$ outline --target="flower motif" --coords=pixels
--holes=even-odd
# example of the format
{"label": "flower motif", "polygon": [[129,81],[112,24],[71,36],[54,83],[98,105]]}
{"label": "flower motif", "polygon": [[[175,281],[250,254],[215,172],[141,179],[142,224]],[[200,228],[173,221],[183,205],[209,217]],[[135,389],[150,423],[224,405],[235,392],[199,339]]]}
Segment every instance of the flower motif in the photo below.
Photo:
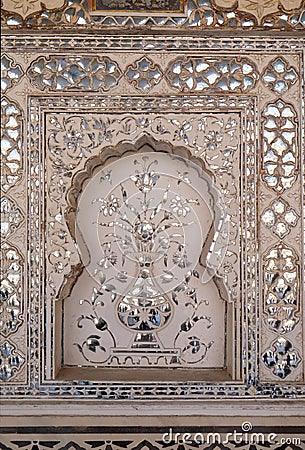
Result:
{"label": "flower motif", "polygon": [[215,5],[219,8],[223,8],[228,11],[229,9],[250,12],[255,14],[258,18],[262,18],[264,16],[269,13],[276,12],[281,10],[288,11],[298,10],[301,6],[303,0],[263,0],[239,0],[237,3],[236,0],[215,0]]}
{"label": "flower motif", "polygon": [[180,268],[185,268],[190,266],[191,264],[189,261],[186,253],[178,252],[176,252],[173,256],[173,264],[177,265]]}
{"label": "flower motif", "polygon": [[19,82],[20,79],[24,73],[22,67],[18,64],[11,58],[3,54],[1,57],[1,90],[5,92],[7,89],[11,88],[14,84]]}
{"label": "flower motif", "polygon": [[66,150],[69,157],[74,158],[78,158],[83,156],[85,151],[89,149],[92,145],[92,142],[88,134],[85,129],[85,125],[81,117],[71,117],[66,120],[64,120],[60,131],[56,133],[55,141],[57,146],[60,146]]}
{"label": "flower motif", "polygon": [[136,187],[142,192],[146,194],[151,191],[151,190],[156,184],[159,178],[159,175],[156,175],[154,171],[149,171],[151,172],[145,172],[140,174],[134,175],[131,176],[130,179],[135,182]]}
{"label": "flower motif", "polygon": [[6,238],[14,232],[20,225],[24,219],[24,216],[21,210],[17,206],[14,201],[6,197],[2,196],[0,204],[0,211],[2,220],[1,223],[1,237]]}
{"label": "flower motif", "polygon": [[3,96],[1,102],[1,117],[3,118],[1,124],[1,150],[2,160],[1,185],[4,192],[6,192],[20,180],[22,173],[22,167],[23,163],[22,158],[22,113],[20,107],[14,102],[9,101],[6,97]]}
{"label": "flower motif", "polygon": [[116,85],[121,76],[121,72],[116,63],[107,57],[89,57],[88,55],[83,57],[54,56],[47,58],[41,57],[31,63],[27,73],[29,81],[40,90],[52,91],[81,90],[102,90],[106,91]]}
{"label": "flower motif", "polygon": [[273,189],[279,193],[292,187],[297,178],[296,167],[296,156],[297,152],[296,133],[296,125],[297,115],[293,106],[280,100],[275,103],[269,103],[264,110],[262,114],[264,118],[263,127],[263,133],[264,141],[263,148],[264,152],[263,161],[263,179],[269,188]]}
{"label": "flower motif", "polygon": [[17,10],[20,9],[24,17],[30,11],[35,10],[35,4],[39,3],[36,1],[38,0],[25,0],[27,1],[21,0],[13,0],[14,5]]}
{"label": "flower motif", "polygon": [[273,231],[276,235],[282,239],[290,232],[292,227],[296,226],[299,216],[293,208],[290,208],[287,202],[280,198],[275,201],[263,212],[262,216],[262,220],[265,226]]}
{"label": "flower motif", "polygon": [[100,204],[100,211],[103,212],[104,216],[108,216],[106,215],[112,216],[120,207],[120,202],[118,198],[113,195],[115,194],[108,195],[108,199],[100,198],[93,201],[93,203],[97,202],[97,200]]}
{"label": "flower motif", "polygon": [[99,266],[105,269],[107,269],[112,266],[114,266],[117,262],[117,260],[118,258],[116,253],[112,251],[112,252],[107,253],[104,258],[102,258],[98,264],[99,264]]}
{"label": "flower motif", "polygon": [[189,208],[187,200],[183,199],[179,196],[177,196],[171,200],[171,202],[170,206],[174,213],[176,213],[179,217],[181,216],[185,217],[190,211],[190,206]]}
{"label": "flower motif", "polygon": [[139,60],[135,62],[127,68],[125,75],[128,82],[132,84],[138,89],[143,92],[147,91],[160,82],[162,75],[160,67],[147,57],[144,57]]}
{"label": "flower motif", "polygon": [[283,94],[285,92],[297,81],[298,77],[296,70],[291,66],[289,64],[285,59],[281,58],[277,58],[270,62],[270,63],[265,70],[262,77],[264,84],[279,95]]}
{"label": "flower motif", "polygon": [[84,136],[83,135],[79,130],[75,130],[70,127],[70,128],[67,132],[64,138],[64,141],[68,148],[68,149],[72,149],[74,150],[82,144],[84,140]]}
{"label": "flower motif", "polygon": [[178,195],[176,195],[176,197],[171,200],[170,207],[173,211],[174,213],[178,215],[178,217],[182,216],[184,217],[190,212],[190,208],[188,205],[189,203],[193,203],[198,205],[199,203],[197,199],[190,199],[188,200],[184,199]]}
{"label": "flower motif", "polygon": [[282,379],[285,379],[299,364],[301,360],[300,356],[296,349],[294,349],[292,343],[288,340],[280,336],[276,341],[274,341],[270,347],[266,350],[262,356],[264,364],[268,369],[272,370],[273,374],[277,376]]}
{"label": "flower motif", "polygon": [[0,379],[3,381],[7,381],[15,375],[20,369],[25,362],[25,358],[23,354],[17,350],[15,346],[11,344],[7,341],[6,341],[1,344],[0,349]]}
{"label": "flower motif", "polygon": [[44,0],[44,2],[37,0],[3,0],[3,6],[6,10],[10,11],[15,11],[19,14],[24,18],[31,14],[36,13],[41,11],[45,8],[50,9],[60,8],[64,4],[64,0]]}

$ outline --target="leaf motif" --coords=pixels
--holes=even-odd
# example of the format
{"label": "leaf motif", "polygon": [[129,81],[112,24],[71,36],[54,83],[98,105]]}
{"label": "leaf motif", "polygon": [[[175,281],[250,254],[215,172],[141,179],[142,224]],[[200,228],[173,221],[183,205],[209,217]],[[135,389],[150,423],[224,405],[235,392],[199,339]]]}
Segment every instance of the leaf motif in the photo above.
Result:
{"label": "leaf motif", "polygon": [[192,337],[188,339],[191,340],[189,344],[189,345],[194,348],[192,348],[192,352],[193,354],[198,352],[200,349],[200,342],[197,337]]}
{"label": "leaf motif", "polygon": [[101,336],[97,335],[91,335],[86,339],[100,339]]}
{"label": "leaf motif", "polygon": [[93,305],[100,294],[100,292],[98,292],[97,288],[94,287],[93,290],[91,298],[91,302]]}
{"label": "leaf motif", "polygon": [[122,271],[120,272],[116,275],[116,279],[121,282],[126,283],[128,278],[127,276],[127,272],[123,271],[125,272]]}
{"label": "leaf motif", "polygon": [[166,238],[162,236],[162,237],[159,238],[159,243],[160,247],[164,249],[168,249],[169,247],[169,240]]}
{"label": "leaf motif", "polygon": [[185,307],[192,306],[194,308],[195,308],[194,304],[190,302],[186,302],[185,305]]}
{"label": "leaf motif", "polygon": [[154,218],[159,212],[160,211],[163,204],[161,201],[153,210],[150,216],[150,220]]}
{"label": "leaf motif", "polygon": [[167,283],[171,282],[174,278],[174,274],[172,272],[168,271],[163,271],[163,274],[161,275],[161,279],[163,283]]}
{"label": "leaf motif", "polygon": [[74,343],[75,347],[76,345],[77,347],[81,354],[82,353],[83,354],[82,346],[78,343]]}
{"label": "leaf motif", "polygon": [[107,285],[103,285],[102,288],[104,290],[107,292],[111,292],[115,290],[115,286],[111,284],[105,284]]}
{"label": "leaf motif", "polygon": [[94,321],[94,323],[97,329],[101,331],[103,331],[107,329],[107,322],[101,317],[99,318],[97,320],[97,317]]}
{"label": "leaf motif", "polygon": [[194,288],[192,288],[188,290],[186,294],[186,295],[191,296],[196,292],[196,289]]}
{"label": "leaf motif", "polygon": [[[169,236],[171,239],[174,238],[183,238],[183,235],[178,233],[174,233]],[[179,244],[182,245],[184,248],[184,244]]]}
{"label": "leaf motif", "polygon": [[186,290],[188,288],[183,284],[180,285],[175,288],[175,292],[182,292]]}
{"label": "leaf motif", "polygon": [[124,204],[125,202],[126,204],[127,197],[127,193],[124,187],[122,186],[124,185],[120,185],[121,187],[121,191]]}
{"label": "leaf motif", "polygon": [[172,299],[177,306],[178,304],[178,302],[177,297],[178,297],[176,293],[176,292],[173,291],[172,294]]}
{"label": "leaf motif", "polygon": [[186,332],[190,331],[193,328],[194,324],[190,319],[187,319],[186,321],[181,324],[180,329],[181,331]]}
{"label": "leaf motif", "polygon": [[81,325],[82,320],[86,318],[84,317],[86,316],[82,315],[77,319],[77,325],[80,329],[81,327],[82,329],[83,325]]}
{"label": "leaf motif", "polygon": [[[98,280],[101,285],[105,282],[106,278],[105,274],[101,271],[96,270],[95,273],[96,276]],[[97,264],[101,265],[101,261]]]}
{"label": "leaf motif", "polygon": [[185,282],[188,283],[190,281],[191,277],[191,272],[190,271],[188,272],[187,273],[185,277]]}
{"label": "leaf motif", "polygon": [[96,352],[96,347],[99,347],[100,343],[99,342],[99,336],[91,335],[93,336],[89,336],[86,341],[86,345],[89,350],[93,352]]}

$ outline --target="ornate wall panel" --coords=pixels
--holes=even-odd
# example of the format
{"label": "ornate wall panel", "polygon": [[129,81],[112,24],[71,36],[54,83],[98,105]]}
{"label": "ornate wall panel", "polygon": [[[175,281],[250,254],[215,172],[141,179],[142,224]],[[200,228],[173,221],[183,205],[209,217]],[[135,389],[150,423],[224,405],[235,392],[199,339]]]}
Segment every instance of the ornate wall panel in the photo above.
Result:
{"label": "ornate wall panel", "polygon": [[[290,406],[291,399],[304,399],[304,112],[304,45],[305,1],[240,1],[200,0],[152,2],[80,1],[22,2],[3,0],[2,111],[1,140],[2,144],[0,358],[1,397],[5,405],[14,409],[14,401],[25,412],[29,402],[42,408],[55,401],[54,411],[74,405],[71,415],[99,407],[112,408],[121,401],[137,408],[149,401],[166,405],[173,401],[188,405],[235,404],[239,409],[258,401],[277,406],[276,399]],[[153,219],[166,208],[177,218],[165,228],[187,229],[188,216],[210,227],[206,244],[190,271],[191,255],[180,241],[178,231],[172,231],[177,247],[172,254],[165,235],[159,234],[158,244],[163,250],[161,284],[169,286],[152,306],[137,304],[136,289],[156,289],[148,265],[139,273],[134,291],[117,292],[117,285],[124,285],[128,275],[120,245],[128,247],[128,231],[143,252],[152,256],[157,227]],[[123,437],[117,429],[85,430],[72,440],[73,429],[62,429],[58,439],[47,431],[22,429],[17,437],[6,427],[4,448],[123,448],[134,449],[189,448],[176,442],[162,443],[161,429],[127,430]],[[204,197],[217,217],[215,203],[225,213],[220,216],[223,229],[209,223],[209,213],[198,211]],[[105,253],[90,267],[95,252],[90,235],[97,234]],[[200,196],[193,193],[196,166],[202,169]],[[159,201],[147,221],[148,200],[151,190]],[[233,35],[210,33],[208,39],[195,30],[234,30]],[[128,168],[128,180],[115,181],[117,166]],[[129,229],[127,210],[138,214],[138,221]],[[285,35],[259,34],[264,29],[291,31]],[[236,449],[236,442],[231,441],[214,448]],[[89,210],[93,210],[100,225],[89,222]],[[290,448],[278,440],[267,448]],[[162,160],[168,170],[158,173],[158,161]],[[92,196],[91,188],[101,186],[101,194]],[[302,439],[292,448],[304,448]],[[237,32],[252,29],[250,36]],[[117,230],[125,230],[123,241]],[[160,341],[165,349],[161,358]],[[202,180],[209,180],[207,190]],[[176,170],[174,183],[171,170]]]}
{"label": "ornate wall panel", "polygon": [[[59,308],[56,300],[68,296],[70,280],[81,263],[67,223],[68,196],[72,178],[83,169],[90,158],[103,154],[103,148],[113,148],[121,142],[135,143],[142,136],[149,136],[155,140],[185,147],[191,154],[202,159],[211,172],[226,205],[231,225],[227,249],[218,273],[224,280],[235,309],[235,337],[233,344],[243,357],[242,382],[231,387],[227,393],[243,397],[250,388],[251,395],[268,396],[284,382],[284,391],[298,396],[302,386],[289,385],[289,381],[299,382],[303,381],[302,286],[301,186],[300,123],[301,106],[300,101],[302,56],[297,50],[277,56],[275,50],[248,51],[243,57],[232,50],[225,56],[205,51],[205,42],[196,38],[197,51],[150,53],[132,50],[137,38],[95,38],[95,45],[124,42],[125,52],[104,50],[95,56],[66,48],[65,55],[55,46],[65,41],[51,38],[54,51],[39,55],[39,47],[46,40],[26,39],[24,54],[15,53],[13,48],[21,38],[16,36],[4,41],[12,67],[18,67],[18,83],[7,84],[2,106],[7,118],[3,125],[3,159],[6,169],[3,180],[5,195],[2,200],[3,234],[8,241],[3,248],[5,261],[11,254],[4,279],[3,334],[12,341],[4,343],[2,354],[3,373],[17,374],[19,370],[27,368],[28,387],[19,388],[14,394],[40,396],[42,392],[65,397],[67,390],[95,397],[102,395],[111,398],[146,398],[150,390],[158,397],[178,395],[180,384],[160,382],[159,387],[145,385],[145,390],[138,391],[137,384],[119,385],[90,381],[83,386],[65,381],[53,381],[59,367],[57,317]],[[226,392],[227,384],[199,385],[194,381],[185,386],[190,398],[203,398],[206,392]],[[24,329],[25,295],[28,291],[30,298],[27,320],[32,356],[27,366],[25,362],[26,347],[16,335]],[[27,161],[29,212],[27,216],[21,197],[24,193],[23,161]],[[25,266],[25,242],[18,244],[18,234],[26,232],[26,222],[28,226],[29,266]],[[247,333],[246,348],[239,340],[239,320],[246,321]],[[26,113],[28,120],[27,148],[22,147],[23,117]],[[150,40],[157,50],[161,44],[159,37]],[[255,44],[268,47],[268,41],[264,43],[258,37]],[[23,274],[30,273],[28,288]],[[240,260],[245,262],[244,271],[240,272]],[[237,359],[234,371],[237,378],[239,372]],[[187,39],[177,38],[177,43],[188,43]],[[8,397],[12,392],[9,385],[4,394]],[[10,383],[16,378],[4,375]],[[280,49],[282,43],[279,39],[275,44]],[[16,355],[13,363],[8,353]],[[88,314],[79,310],[79,317]],[[44,344],[37,338],[43,336]]]}

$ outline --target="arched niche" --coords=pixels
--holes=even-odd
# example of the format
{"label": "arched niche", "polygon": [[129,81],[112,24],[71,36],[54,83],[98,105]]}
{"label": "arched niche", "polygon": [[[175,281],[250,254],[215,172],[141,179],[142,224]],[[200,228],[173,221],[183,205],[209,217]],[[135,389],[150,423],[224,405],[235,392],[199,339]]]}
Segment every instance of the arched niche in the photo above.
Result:
{"label": "arched niche", "polygon": [[136,143],[122,143],[115,147],[105,148],[99,155],[89,159],[83,170],[75,174],[68,189],[66,216],[68,227],[82,260],[65,279],[60,290],[56,311],[56,355],[57,375],[62,378],[130,380],[145,380],[164,379],[177,380],[197,379],[208,380],[236,378],[235,343],[233,337],[234,319],[227,286],[217,273],[217,265],[222,264],[218,254],[225,249],[225,207],[213,180],[213,174],[206,169],[202,160],[193,156],[185,147],[176,147],[143,135]]}

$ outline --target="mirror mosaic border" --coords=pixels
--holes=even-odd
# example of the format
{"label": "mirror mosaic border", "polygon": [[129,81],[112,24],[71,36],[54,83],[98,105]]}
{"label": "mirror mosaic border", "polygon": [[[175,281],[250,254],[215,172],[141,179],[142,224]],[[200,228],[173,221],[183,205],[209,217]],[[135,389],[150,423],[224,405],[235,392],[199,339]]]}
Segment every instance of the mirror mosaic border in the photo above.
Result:
{"label": "mirror mosaic border", "polygon": [[[304,136],[301,125],[304,115],[301,99],[304,92],[304,69],[303,40],[296,38],[213,38],[208,42],[203,38],[159,37],[148,37],[144,40],[128,36],[86,36],[86,40],[79,38],[59,37],[48,35],[22,37],[17,35],[2,38],[5,52],[3,83],[5,95],[2,107],[8,118],[3,127],[4,141],[10,143],[4,146],[3,160],[6,167],[6,177],[3,183],[7,200],[1,206],[4,219],[6,244],[10,249],[10,263],[6,269],[9,298],[18,294],[20,303],[15,328],[4,331],[4,343],[1,349],[3,374],[2,393],[6,399],[54,398],[86,400],[90,399],[119,400],[161,400],[179,398],[196,400],[234,398],[304,398],[303,373],[304,357],[302,319],[303,253],[304,237],[302,233],[302,178],[304,170],[301,150]],[[258,132],[244,121],[247,132],[258,149],[264,149],[255,163],[254,144],[245,149],[253,165],[248,174],[249,207],[247,211],[250,236],[247,265],[248,277],[247,329],[249,338],[244,349],[245,375],[243,383],[190,382],[186,383],[146,383],[44,382],[43,375],[46,362],[43,356],[41,341],[45,329],[39,326],[42,296],[45,276],[42,236],[44,232],[41,214],[41,192],[44,176],[40,148],[43,148],[44,111],[89,110],[104,101],[106,111],[110,103],[120,105],[125,96],[128,88],[127,106],[132,104],[160,108],[160,102],[166,105],[166,98],[177,98],[176,108],[185,108],[204,97],[203,108],[207,106],[217,112],[219,105],[228,110],[239,105],[256,115]],[[204,87],[193,85],[187,91],[182,79],[175,85],[170,76],[173,64],[185,65],[189,61],[203,60],[217,72],[217,64],[224,59],[238,65],[242,73],[244,63],[253,75],[247,84],[227,86],[229,92],[225,95],[222,83],[218,86],[209,85],[204,96]],[[45,83],[42,78],[57,77],[59,71],[51,69],[46,65],[61,58],[75,62],[84,57],[84,48],[92,52],[92,45],[99,50],[90,56],[99,58],[104,77],[96,93],[91,84],[82,88],[72,83],[65,85]],[[284,306],[279,302],[277,325],[268,316],[267,306],[261,321],[257,320],[257,306],[262,310],[269,291],[268,285],[260,280],[273,278],[268,262],[272,256],[284,268],[288,257],[295,266],[282,275],[298,273],[295,281],[287,281],[296,294],[288,324]],[[147,92],[129,83],[125,73],[144,55],[160,67],[161,79],[159,84],[150,86]],[[285,228],[284,236],[279,236],[283,227],[276,228],[262,221],[257,222],[257,212],[271,211],[275,201],[282,201],[284,208],[293,207],[296,219],[289,224],[277,219]],[[269,122],[276,123],[276,139],[286,139],[284,133],[290,133],[290,151],[278,149],[270,136]],[[105,57],[115,61],[118,75],[110,84],[105,84]],[[27,243],[24,238],[28,234],[30,267],[21,266],[27,261]],[[270,167],[270,148],[276,148],[273,157],[277,163]],[[288,113],[289,119],[288,128],[281,128]],[[31,297],[20,297],[20,292],[26,293],[28,286]],[[46,73],[37,79],[37,67]],[[219,46],[225,48],[226,55],[218,50]],[[26,158],[26,148],[30,149],[29,159]],[[250,205],[253,198],[261,203]],[[257,257],[261,258],[260,266],[256,266]],[[271,81],[266,74],[273,71]],[[281,66],[288,78],[283,78]],[[25,283],[20,291],[21,278]],[[278,363],[279,371],[272,370]],[[256,287],[260,293],[258,297],[255,293]],[[23,135],[24,123],[27,136]],[[277,363],[269,365],[273,358]],[[28,307],[29,315],[24,314]]]}

